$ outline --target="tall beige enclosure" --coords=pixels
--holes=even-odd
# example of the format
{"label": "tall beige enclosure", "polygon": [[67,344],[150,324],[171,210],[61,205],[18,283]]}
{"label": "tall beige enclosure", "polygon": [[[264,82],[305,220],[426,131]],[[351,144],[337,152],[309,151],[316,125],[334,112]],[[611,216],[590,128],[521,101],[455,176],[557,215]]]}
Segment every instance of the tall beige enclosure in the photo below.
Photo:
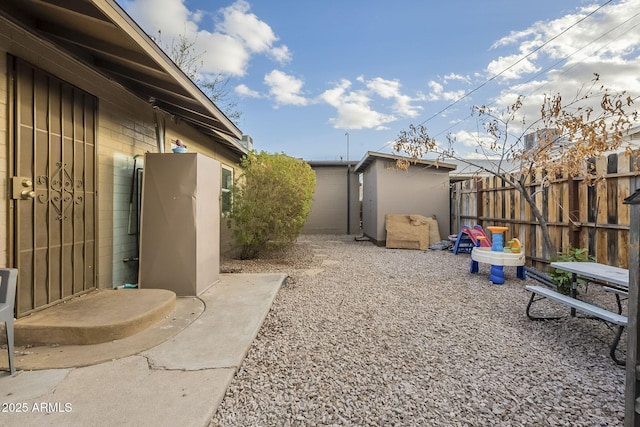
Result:
{"label": "tall beige enclosure", "polygon": [[220,162],[197,153],[169,154],[148,153],[145,157],[143,182],[139,282],[140,288],[156,288],[172,290],[179,296],[192,296],[199,295],[219,279],[220,239]]}

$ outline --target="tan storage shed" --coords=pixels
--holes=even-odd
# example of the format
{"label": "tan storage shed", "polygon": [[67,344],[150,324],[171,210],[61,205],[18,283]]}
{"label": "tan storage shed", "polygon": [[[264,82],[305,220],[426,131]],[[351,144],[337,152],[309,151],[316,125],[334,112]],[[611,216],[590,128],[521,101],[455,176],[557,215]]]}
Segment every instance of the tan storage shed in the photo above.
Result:
{"label": "tan storage shed", "polygon": [[450,229],[450,195],[449,172],[457,169],[455,165],[424,160],[420,160],[411,164],[408,170],[401,170],[396,167],[396,159],[403,157],[383,153],[369,152],[355,167],[355,172],[362,174],[363,187],[362,210],[362,226],[363,234],[379,245],[385,245],[386,240],[385,217],[389,214],[418,214],[427,217],[436,216],[440,236],[448,236]]}

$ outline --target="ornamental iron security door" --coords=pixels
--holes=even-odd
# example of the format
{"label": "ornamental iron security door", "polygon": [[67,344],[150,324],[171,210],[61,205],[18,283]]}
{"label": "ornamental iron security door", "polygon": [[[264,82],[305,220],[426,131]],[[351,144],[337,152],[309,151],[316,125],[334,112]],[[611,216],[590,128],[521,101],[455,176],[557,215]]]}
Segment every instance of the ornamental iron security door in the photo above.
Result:
{"label": "ornamental iron security door", "polygon": [[11,263],[19,270],[16,298],[16,316],[20,317],[96,287],[96,209],[95,175],[96,153],[95,144],[97,99],[73,86],[46,73],[17,58],[9,57],[9,72],[12,84],[10,96],[11,150],[11,199],[12,214],[10,220]]}

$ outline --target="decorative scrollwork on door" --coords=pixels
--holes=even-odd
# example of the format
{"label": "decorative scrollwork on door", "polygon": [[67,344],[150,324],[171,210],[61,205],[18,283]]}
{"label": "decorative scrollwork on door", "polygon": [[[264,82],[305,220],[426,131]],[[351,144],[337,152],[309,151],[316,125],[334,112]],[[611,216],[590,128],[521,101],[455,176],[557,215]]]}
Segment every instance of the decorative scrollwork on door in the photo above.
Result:
{"label": "decorative scrollwork on door", "polygon": [[[44,204],[49,203],[57,215],[57,219],[61,221],[68,219],[68,211],[74,204],[82,204],[84,200],[83,189],[85,183],[81,180],[76,180],[75,185],[70,173],[67,169],[67,163],[57,162],[56,164],[57,168],[50,176],[42,175],[36,177],[36,183],[38,187],[45,187],[41,192],[39,188],[36,189],[38,202]],[[76,188],[79,190],[77,195],[75,192]]]}

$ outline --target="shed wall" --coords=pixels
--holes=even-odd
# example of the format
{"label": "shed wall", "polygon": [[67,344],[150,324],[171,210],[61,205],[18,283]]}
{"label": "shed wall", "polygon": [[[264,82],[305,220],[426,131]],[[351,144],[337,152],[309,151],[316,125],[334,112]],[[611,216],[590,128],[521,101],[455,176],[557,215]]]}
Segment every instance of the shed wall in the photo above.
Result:
{"label": "shed wall", "polygon": [[377,241],[380,237],[377,231],[378,215],[377,205],[378,201],[378,175],[376,172],[376,164],[374,163],[362,173],[363,177],[363,213],[362,226],[363,234]]}
{"label": "shed wall", "polygon": [[369,200],[376,200],[372,207],[375,212],[372,216],[370,224],[364,225],[368,236],[381,243],[386,241],[385,214],[420,214],[426,216],[437,216],[440,234],[443,238],[449,234],[450,224],[449,178],[448,169],[431,167],[419,164],[411,165],[407,171],[395,168],[395,161],[383,159],[376,159],[367,170],[375,177],[375,188],[367,190],[368,182],[365,177],[365,191],[370,190],[375,192]]}
{"label": "shed wall", "polygon": [[316,174],[316,187],[311,211],[303,230],[304,234],[359,234],[358,175],[348,172],[346,166],[312,166]]}

